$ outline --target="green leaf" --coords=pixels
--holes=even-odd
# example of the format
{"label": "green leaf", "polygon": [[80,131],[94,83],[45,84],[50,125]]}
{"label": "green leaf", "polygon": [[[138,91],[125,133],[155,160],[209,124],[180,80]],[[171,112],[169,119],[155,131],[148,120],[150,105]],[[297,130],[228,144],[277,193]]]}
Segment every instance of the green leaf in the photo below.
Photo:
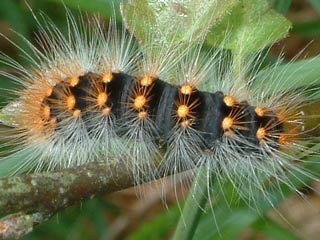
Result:
{"label": "green leaf", "polygon": [[173,228],[171,227],[176,225],[179,219],[181,213],[180,209],[178,205],[174,205],[176,206],[172,207],[166,211],[165,211],[153,219],[148,221],[144,222],[139,229],[128,237],[128,240],[133,240],[150,239],[154,240],[159,239],[159,240],[168,238],[168,235],[172,229]]}
{"label": "green leaf", "polygon": [[295,33],[296,33],[305,37],[316,37],[320,36],[320,20],[312,20],[314,21],[300,22],[296,22],[293,24],[293,28],[292,32]]}
{"label": "green leaf", "polygon": [[[119,10],[119,7],[121,0],[115,0],[111,1],[99,0],[90,1],[86,0],[62,0],[64,1],[58,0],[50,0],[48,1],[56,2],[62,4],[62,3],[66,5],[67,7],[79,9],[86,11],[97,13],[98,13],[102,16],[106,17],[110,18],[109,17],[113,16],[114,10]],[[119,14],[116,14],[117,18],[121,18]]]}
{"label": "green leaf", "polygon": [[[209,213],[203,216],[194,236],[192,239],[196,240],[199,239],[204,240],[219,239],[223,239],[227,240],[232,239],[238,239],[239,234],[241,231],[255,222],[259,215],[258,213],[251,210],[246,206],[235,208],[230,209],[227,205],[223,204],[219,205],[219,207],[215,207],[213,215],[210,211]],[[214,225],[217,221],[218,226]]]}
{"label": "green leaf", "polygon": [[287,13],[288,10],[292,2],[292,0],[269,0],[270,5],[276,10],[280,13],[283,14]]}
{"label": "green leaf", "polygon": [[290,22],[271,8],[266,0],[242,0],[233,10],[230,15],[227,15],[218,25],[213,28],[208,37],[208,42],[214,45],[218,45],[232,50],[234,54],[244,57],[248,54],[253,53],[268,45],[273,43],[286,36],[291,26]]}
{"label": "green leaf", "polygon": [[[4,158],[1,158],[0,163],[0,178],[3,177],[11,175],[15,173],[15,171],[21,167],[22,162],[34,153],[34,149],[24,149],[17,153],[16,153]],[[27,167],[25,167],[29,169],[25,169],[26,171],[30,170],[27,165]]]}
{"label": "green leaf", "polygon": [[149,41],[151,39],[159,43],[163,46],[172,46],[172,44],[193,40],[197,41],[198,40],[202,41],[207,32],[207,30],[225,16],[234,7],[238,0],[207,0],[177,1],[160,1],[134,0],[129,3],[122,6],[122,15],[128,27],[142,43]]}
{"label": "green leaf", "polygon": [[284,228],[269,218],[267,217],[263,217],[265,218],[261,218],[252,225],[253,229],[254,229],[259,232],[266,236],[269,236],[271,239],[276,240],[297,240],[301,239],[299,238],[290,231]]}
{"label": "green leaf", "polygon": [[[264,86],[268,86],[268,91],[273,92],[278,92],[283,90],[287,90],[301,88],[311,88],[316,86],[320,87],[320,78],[319,74],[320,64],[320,57],[314,57],[316,58],[307,59],[298,61],[291,63],[280,65],[276,67],[267,68],[259,72],[257,79],[253,86],[259,87],[262,83]],[[277,82],[274,82],[276,78]],[[271,77],[264,77],[269,76]]]}

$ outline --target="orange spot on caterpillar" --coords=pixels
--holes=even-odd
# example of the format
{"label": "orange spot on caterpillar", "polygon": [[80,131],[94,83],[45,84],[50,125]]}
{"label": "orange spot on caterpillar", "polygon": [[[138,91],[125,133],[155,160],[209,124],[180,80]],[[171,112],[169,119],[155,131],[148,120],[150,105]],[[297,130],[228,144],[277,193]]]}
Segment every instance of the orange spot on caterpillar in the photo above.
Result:
{"label": "orange spot on caterpillar", "polygon": [[231,130],[226,130],[224,133],[224,135],[228,137],[229,136],[231,136],[235,133]]}
{"label": "orange spot on caterpillar", "polygon": [[81,110],[77,109],[73,112],[73,117],[75,118],[79,118],[81,114]]}
{"label": "orange spot on caterpillar", "polygon": [[42,118],[41,120],[41,117],[35,117],[37,118],[33,120],[32,123],[32,124],[38,128],[43,128],[44,127],[44,123],[43,125],[44,122]]}
{"label": "orange spot on caterpillar", "polygon": [[185,94],[181,93],[181,87],[178,92],[179,96],[179,98],[175,103],[177,108],[176,112],[179,119],[179,123],[182,119],[182,121],[193,119],[195,119],[197,115],[196,112],[197,112],[196,109],[199,105],[200,103],[199,98],[197,98],[191,99],[192,92],[195,88],[190,84],[187,85],[191,87],[192,88],[187,87],[185,88],[186,92],[187,93],[190,89],[191,93],[189,94]]}
{"label": "orange spot on caterpillar", "polygon": [[232,128],[234,121],[231,117],[225,117],[222,122],[222,126],[223,130],[228,130]]}
{"label": "orange spot on caterpillar", "polygon": [[106,116],[110,115],[111,111],[111,108],[109,107],[107,107],[102,110],[102,111],[105,116]]}
{"label": "orange spot on caterpillar", "polygon": [[223,100],[225,104],[229,107],[233,107],[235,104],[235,100],[232,96],[228,95],[226,96],[225,96]]}
{"label": "orange spot on caterpillar", "polygon": [[80,81],[79,77],[71,77],[69,83],[71,87],[75,87],[79,82]]}
{"label": "orange spot on caterpillar", "polygon": [[288,141],[288,140],[285,134],[280,134],[279,139],[278,141],[280,145],[285,145]]}
{"label": "orange spot on caterpillar", "polygon": [[52,118],[48,121],[43,121],[40,123],[39,121],[38,125],[41,131],[44,131],[44,133],[52,133],[52,132],[56,126],[57,122],[57,119],[54,117]]}
{"label": "orange spot on caterpillar", "polygon": [[143,95],[139,95],[135,97],[133,105],[135,109],[140,109],[146,104],[147,100],[145,96]]}
{"label": "orange spot on caterpillar", "polygon": [[[231,111],[228,116],[223,119],[221,126],[224,130],[231,130],[232,127],[233,131],[235,129],[239,130],[248,131],[249,129],[246,125],[247,122],[243,121],[244,114],[246,114],[243,107],[240,105],[235,105],[231,110]],[[234,132],[232,131],[231,131],[232,133]]]}
{"label": "orange spot on caterpillar", "polygon": [[177,110],[177,114],[179,118],[184,118],[188,116],[190,111],[190,108],[186,105],[180,105]]}
{"label": "orange spot on caterpillar", "polygon": [[100,108],[101,107],[106,103],[108,99],[108,95],[104,92],[102,92],[98,94],[97,99],[97,104]]}
{"label": "orange spot on caterpillar", "polygon": [[183,85],[180,87],[180,92],[185,95],[189,95],[193,92],[194,88],[194,86],[190,84],[187,83]]}
{"label": "orange spot on caterpillar", "polygon": [[57,121],[57,119],[55,117],[51,119],[50,122],[49,122],[52,127],[54,127],[56,125]]}
{"label": "orange spot on caterpillar", "polygon": [[278,118],[279,122],[285,122],[287,118],[288,120],[290,117],[289,116],[287,117],[283,114],[281,113],[277,113],[276,116]]}
{"label": "orange spot on caterpillar", "polygon": [[102,77],[102,82],[107,83],[111,82],[114,78],[114,77],[113,73],[105,73]]}
{"label": "orange spot on caterpillar", "polygon": [[76,102],[76,100],[74,96],[75,95],[69,95],[66,100],[68,110],[72,110],[75,106]]}
{"label": "orange spot on caterpillar", "polygon": [[43,115],[44,119],[49,119],[50,118],[51,110],[49,106],[48,105],[44,106],[42,113],[43,111]]}
{"label": "orange spot on caterpillar", "polygon": [[264,127],[260,127],[260,129],[259,127],[256,133],[256,136],[258,140],[261,140],[265,138],[266,134],[266,129]]}
{"label": "orange spot on caterpillar", "polygon": [[289,128],[283,132],[279,133],[277,133],[278,138],[278,142],[280,145],[284,145],[288,143],[288,142],[292,143],[297,142],[302,140],[300,139],[304,139],[303,132],[302,134],[298,127],[294,128]]}
{"label": "orange spot on caterpillar", "polygon": [[145,87],[148,86],[150,86],[157,77],[155,76],[145,76],[140,80],[140,84]]}
{"label": "orange spot on caterpillar", "polygon": [[53,91],[53,87],[52,87],[48,89],[47,88],[46,95],[47,97],[51,96],[51,95]]}
{"label": "orange spot on caterpillar", "polygon": [[266,114],[265,113],[264,109],[260,107],[256,107],[255,110],[256,114],[260,117],[262,117]]}
{"label": "orange spot on caterpillar", "polygon": [[186,128],[191,125],[191,122],[188,120],[183,121],[181,122],[181,126],[184,128]]}
{"label": "orange spot on caterpillar", "polygon": [[138,118],[141,119],[145,119],[148,115],[149,114],[145,111],[142,111],[138,113]]}

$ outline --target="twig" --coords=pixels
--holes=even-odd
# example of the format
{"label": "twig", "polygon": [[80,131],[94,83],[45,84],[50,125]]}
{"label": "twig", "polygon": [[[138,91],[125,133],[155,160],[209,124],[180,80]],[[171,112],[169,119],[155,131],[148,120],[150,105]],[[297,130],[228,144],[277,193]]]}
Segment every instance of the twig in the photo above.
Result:
{"label": "twig", "polygon": [[15,214],[9,215],[0,220],[0,238],[19,238],[29,233],[33,230],[34,225],[41,223],[49,219],[52,215],[48,214],[39,213],[35,213],[30,215],[21,213],[17,213]]}
{"label": "twig", "polygon": [[98,194],[109,193],[133,186],[133,181],[131,176],[126,169],[126,167],[118,164],[109,164],[98,162],[93,162],[86,165],[54,172],[38,173],[29,175],[0,178],[0,216],[8,215],[0,220],[0,237],[4,237],[8,236],[17,238],[31,231],[33,226],[45,221],[56,213],[74,204],[93,197]]}

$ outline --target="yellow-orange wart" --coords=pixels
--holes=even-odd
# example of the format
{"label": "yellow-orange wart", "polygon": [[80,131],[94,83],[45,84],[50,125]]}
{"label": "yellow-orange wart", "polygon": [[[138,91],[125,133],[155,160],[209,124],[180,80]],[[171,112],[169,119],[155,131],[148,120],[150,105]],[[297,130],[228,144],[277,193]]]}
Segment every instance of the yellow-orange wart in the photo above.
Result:
{"label": "yellow-orange wart", "polygon": [[44,119],[49,119],[50,118],[51,110],[49,106],[47,104],[45,107],[44,105],[43,111],[43,115]]}
{"label": "yellow-orange wart", "polygon": [[75,87],[79,82],[80,81],[79,77],[71,77],[69,83],[71,87]]}
{"label": "yellow-orange wart", "polygon": [[232,96],[228,95],[226,95],[223,100],[225,104],[229,107],[233,107],[235,104],[235,100]]}
{"label": "yellow-orange wart", "polygon": [[145,119],[148,115],[149,114],[145,111],[142,111],[138,113],[138,118],[141,119]]}
{"label": "yellow-orange wart", "polygon": [[106,104],[106,103],[108,99],[108,95],[104,92],[102,92],[98,94],[97,99],[97,104],[100,108],[101,107],[105,104]]}
{"label": "yellow-orange wart", "polygon": [[111,108],[109,107],[107,107],[102,110],[102,111],[105,116],[109,116],[111,112]]}
{"label": "yellow-orange wart", "polygon": [[140,109],[145,106],[146,102],[147,102],[147,98],[143,95],[139,95],[137,96],[136,96],[134,100],[133,105],[135,109]]}
{"label": "yellow-orange wart", "polygon": [[261,140],[265,138],[266,134],[266,129],[264,127],[260,127],[260,129],[259,127],[256,133],[256,136],[258,140]]}
{"label": "yellow-orange wart", "polygon": [[57,121],[55,117],[52,118],[48,121],[37,122],[37,124],[36,124],[39,129],[44,136],[47,136],[53,133],[56,127],[57,123]]}
{"label": "yellow-orange wart", "polygon": [[283,123],[287,121],[285,120],[287,120],[291,117],[289,115],[288,117],[286,116],[284,115],[286,114],[278,113],[277,112],[276,116],[279,122]]}
{"label": "yellow-orange wart", "polygon": [[180,92],[185,95],[189,95],[193,92],[194,88],[194,86],[190,84],[187,83],[187,84],[182,85],[180,88]]}
{"label": "yellow-orange wart", "polygon": [[260,107],[256,107],[255,109],[255,113],[260,117],[262,117],[266,114],[265,113],[264,109]]}
{"label": "yellow-orange wart", "polygon": [[74,96],[75,95],[69,95],[66,100],[66,102],[68,110],[72,110],[75,106],[76,102],[76,100]]}
{"label": "yellow-orange wart", "polygon": [[185,118],[189,115],[190,111],[190,108],[186,105],[180,105],[177,110],[177,114],[179,118]]}
{"label": "yellow-orange wart", "polygon": [[51,96],[51,95],[53,91],[53,87],[51,87],[46,90],[46,95],[47,97]]}
{"label": "yellow-orange wart", "polygon": [[107,83],[111,82],[114,78],[114,77],[113,73],[105,73],[102,77],[102,82]]}
{"label": "yellow-orange wart", "polygon": [[183,121],[181,122],[181,126],[184,128],[186,128],[191,125],[191,122],[188,120]]}
{"label": "yellow-orange wart", "polygon": [[287,140],[288,142],[286,135],[284,134],[280,134],[279,139],[279,144],[282,145],[286,144]]}
{"label": "yellow-orange wart", "polygon": [[280,145],[284,145],[288,142],[290,142],[295,141],[288,136],[290,135],[284,134],[280,134],[279,139],[278,141]]}
{"label": "yellow-orange wart", "polygon": [[55,117],[51,119],[50,122],[49,122],[51,127],[54,128],[56,126],[57,122],[56,118]]}
{"label": "yellow-orange wart", "polygon": [[73,117],[75,118],[79,118],[81,114],[81,110],[77,109],[73,112]]}
{"label": "yellow-orange wart", "polygon": [[153,76],[147,76],[149,75],[145,76],[140,80],[140,83],[141,85],[147,87],[145,86],[150,86],[157,77]]}
{"label": "yellow-orange wart", "polygon": [[230,117],[225,117],[222,122],[222,126],[223,130],[228,130],[232,128],[234,122],[232,118]]}

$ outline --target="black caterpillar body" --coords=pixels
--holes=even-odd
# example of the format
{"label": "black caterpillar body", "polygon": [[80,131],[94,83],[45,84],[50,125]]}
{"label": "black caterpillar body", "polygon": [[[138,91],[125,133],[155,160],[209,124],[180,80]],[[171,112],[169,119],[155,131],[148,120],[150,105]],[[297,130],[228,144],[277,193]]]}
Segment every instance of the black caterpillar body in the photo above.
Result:
{"label": "black caterpillar body", "polygon": [[[112,73],[112,80],[103,82],[101,74],[88,72],[78,78],[76,84],[71,85],[69,81],[64,81],[55,85],[52,90],[51,94],[42,101],[43,108],[49,107],[50,111],[50,115],[44,120],[46,123],[54,118],[58,126],[59,122],[63,121],[66,110],[57,106],[57,103],[63,102],[62,96],[74,96],[75,102],[69,108],[70,111],[79,110],[84,121],[92,117],[90,109],[94,109],[95,102],[87,100],[94,97],[93,95],[97,96],[97,91],[106,93],[107,100],[97,108],[102,109],[108,108],[118,124],[130,117],[136,117],[143,118],[145,115],[138,116],[139,113],[146,113],[151,120],[155,123],[157,130],[152,133],[154,137],[154,141],[158,143],[167,141],[169,133],[176,124],[181,124],[184,126],[191,126],[201,134],[202,142],[198,144],[204,149],[212,149],[217,142],[228,130],[223,125],[223,120],[229,116],[231,120],[233,118],[243,126],[233,134],[239,134],[252,144],[252,148],[247,146],[246,151],[252,152],[258,150],[255,146],[259,144],[259,139],[257,132],[259,128],[267,128],[267,125],[275,127],[269,131],[280,133],[284,132],[284,127],[275,113],[271,112],[264,115],[259,115],[256,110],[256,106],[251,106],[246,102],[235,103],[230,105],[226,103],[224,94],[220,92],[211,93],[194,89],[188,94],[182,94],[179,86],[172,85],[159,79],[153,79],[152,83],[143,85],[140,80],[131,75],[123,73]],[[188,112],[185,116],[180,116],[177,113],[179,105],[185,105]],[[138,107],[133,105],[135,100],[138,95],[143,96],[145,101]],[[278,139],[274,138],[267,144],[274,148],[278,148]],[[118,129],[119,135],[121,136],[121,129]],[[56,127],[55,131],[59,131],[59,127]],[[89,133],[91,129],[87,129]]]}

